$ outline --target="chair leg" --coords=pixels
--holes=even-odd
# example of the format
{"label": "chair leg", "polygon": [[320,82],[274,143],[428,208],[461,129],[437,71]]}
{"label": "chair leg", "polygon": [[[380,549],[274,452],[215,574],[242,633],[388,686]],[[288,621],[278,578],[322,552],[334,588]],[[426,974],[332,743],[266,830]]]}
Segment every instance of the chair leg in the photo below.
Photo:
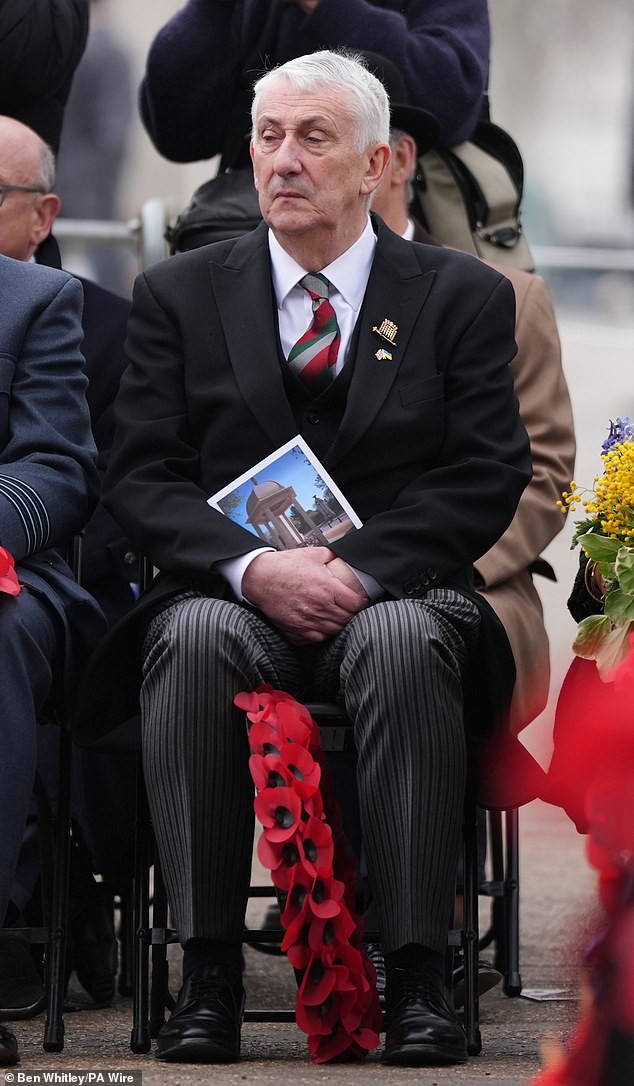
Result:
{"label": "chair leg", "polygon": [[167,939],[168,903],[159,863],[155,854],[154,871],[152,921],[152,929],[158,929],[159,939],[151,944],[152,974],[150,993],[150,1035],[155,1038],[165,1021],[165,1013],[169,1000],[169,965],[167,955]]}
{"label": "chair leg", "polygon": [[506,834],[505,918],[505,965],[503,989],[507,996],[517,996],[521,995],[522,985],[519,964],[519,812],[516,807],[505,811]]}
{"label": "chair leg", "polygon": [[71,781],[72,737],[68,723],[60,725],[59,754],[59,791],[56,823],[55,856],[49,939],[46,964],[47,1008],[43,1046],[46,1052],[60,1052],[64,1046],[64,1023],[63,1014],[65,983],[71,833],[70,817],[71,799]]}
{"label": "chair leg", "polygon": [[134,926],[132,914],[132,885],[125,892],[119,895],[119,929],[118,933],[120,946],[120,963],[118,985],[118,994],[128,997],[133,994],[134,987],[133,974],[134,942]]}
{"label": "chair leg", "polygon": [[477,809],[472,799],[468,798],[465,805],[464,842],[464,908],[463,941],[465,993],[464,1006],[464,1023],[469,1055],[478,1055],[481,1051],[482,1046],[479,1022],[478,958],[479,942],[478,901],[479,879],[477,817]]}
{"label": "chair leg", "polygon": [[149,896],[150,841],[149,814],[144,798],[142,764],[139,756],[137,770],[135,826],[135,852],[132,900],[134,940],[133,1024],[130,1042],[131,1051],[139,1054],[148,1052],[151,1047],[148,1007],[148,994]]}
{"label": "chair leg", "polygon": [[489,942],[493,941],[495,950],[493,964],[505,977],[507,970],[506,943],[507,926],[506,921],[506,904],[504,897],[506,882],[504,848],[501,812],[492,810],[488,812],[492,883],[496,890],[491,903],[491,922]]}

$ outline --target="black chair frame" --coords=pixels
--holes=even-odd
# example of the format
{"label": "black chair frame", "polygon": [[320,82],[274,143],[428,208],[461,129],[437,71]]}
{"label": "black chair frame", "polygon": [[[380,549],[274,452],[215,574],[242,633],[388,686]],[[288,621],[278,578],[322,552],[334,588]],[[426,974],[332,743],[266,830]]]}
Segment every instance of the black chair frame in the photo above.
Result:
{"label": "black chair frame", "polygon": [[[55,709],[42,715],[41,726],[53,726],[58,730],[59,738],[58,752],[57,801],[55,811],[40,779],[37,775],[34,786],[41,860],[43,927],[0,928],[0,939],[10,939],[20,934],[31,944],[44,945],[44,985],[47,999],[43,1046],[46,1052],[61,1052],[64,1046],[64,1019],[63,1014],[66,977],[66,962],[68,931],[68,904],[72,838],[71,817],[72,756],[73,742],[69,718]],[[81,580],[82,538],[79,534],[74,539],[66,557],[77,580]]]}
{"label": "black chair frame", "polygon": [[[462,924],[450,931],[448,940],[449,962],[455,949],[463,950],[465,978],[464,1024],[469,1055],[478,1055],[482,1047],[479,1017],[478,968],[479,950],[495,943],[495,965],[503,972],[506,995],[518,995],[522,991],[519,970],[519,925],[518,822],[516,810],[504,812],[506,834],[504,840],[502,814],[489,811],[493,878],[481,885],[479,880],[478,821],[475,797],[470,791],[465,800],[463,828],[463,885],[464,908]],[[133,980],[133,1021],[130,1044],[133,1053],[146,1053],[165,1020],[165,1011],[173,1006],[168,986],[167,945],[178,941],[178,933],[168,924],[168,904],[155,847],[139,755],[137,773],[137,811],[135,831],[135,872],[132,899],[132,925],[135,937]],[[319,724],[324,752],[342,752],[351,740],[351,727],[339,707],[330,705],[308,705]],[[246,1008],[245,1021],[272,1022],[294,1021],[294,1011],[286,1008]],[[244,928],[244,942],[252,945],[282,939],[283,931],[267,928]],[[483,939],[479,935],[478,902],[480,892],[493,899],[491,925]],[[275,897],[273,886],[251,886],[250,897]],[[152,918],[150,922],[150,869],[153,864]],[[151,954],[153,982],[149,983],[149,958]]]}

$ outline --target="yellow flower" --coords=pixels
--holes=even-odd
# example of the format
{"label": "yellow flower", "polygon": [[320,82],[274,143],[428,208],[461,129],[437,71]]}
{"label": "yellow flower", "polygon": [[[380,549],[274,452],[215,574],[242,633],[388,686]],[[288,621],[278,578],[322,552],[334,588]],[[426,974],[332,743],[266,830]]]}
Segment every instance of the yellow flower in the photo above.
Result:
{"label": "yellow flower", "polygon": [[634,536],[634,442],[630,440],[614,444],[602,457],[604,468],[603,476],[595,476],[593,490],[588,492],[588,498],[582,499],[578,493],[576,483],[571,482],[571,492],[564,492],[563,497],[568,507],[580,503],[589,517],[598,519],[602,531],[605,535],[625,541],[631,540]]}

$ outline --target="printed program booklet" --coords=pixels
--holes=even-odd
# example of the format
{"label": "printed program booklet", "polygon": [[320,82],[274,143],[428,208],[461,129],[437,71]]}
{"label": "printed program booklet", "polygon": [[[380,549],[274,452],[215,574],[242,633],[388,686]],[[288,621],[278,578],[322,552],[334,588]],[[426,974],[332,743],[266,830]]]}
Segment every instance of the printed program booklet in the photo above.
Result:
{"label": "printed program booklet", "polygon": [[262,542],[279,550],[307,546],[327,546],[351,530],[361,527],[361,521],[331,477],[302,437],[297,435],[209,498],[209,504],[257,536]]}

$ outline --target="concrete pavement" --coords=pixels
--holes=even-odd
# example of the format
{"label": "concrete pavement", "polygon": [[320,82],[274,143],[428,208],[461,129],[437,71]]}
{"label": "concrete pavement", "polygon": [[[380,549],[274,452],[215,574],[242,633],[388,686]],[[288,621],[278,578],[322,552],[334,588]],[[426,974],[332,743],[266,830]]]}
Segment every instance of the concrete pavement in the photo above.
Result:
{"label": "concrete pavement", "polygon": [[[521,969],[525,994],[534,991],[539,998],[506,998],[499,987],[481,1000],[482,1054],[461,1067],[419,1069],[383,1068],[376,1053],[363,1064],[310,1065],[304,1038],[293,1024],[244,1024],[241,1063],[232,1066],[161,1065],[152,1055],[134,1056],[129,1048],[131,1001],[120,996],[113,1007],[106,1010],[85,1010],[66,1014],[66,1043],[62,1054],[46,1054],[42,1048],[43,1017],[14,1025],[21,1047],[20,1071],[58,1071],[60,1076],[74,1070],[114,1070],[143,1071],[143,1086],[166,1084],[230,1086],[241,1082],[282,1083],[297,1086],[329,1083],[354,1086],[361,1083],[391,1086],[417,1082],[440,1086],[484,1082],[491,1086],[525,1086],[540,1066],[540,1045],[546,1038],[565,1038],[577,1016],[576,971],[579,953],[592,926],[595,897],[595,878],[584,858],[584,842],[561,812],[536,801],[521,812]],[[294,979],[287,961],[247,949],[246,983],[250,1006],[293,1005]],[[561,990],[553,1001],[541,998],[547,989]],[[178,987],[178,967],[172,969],[173,987]],[[486,922],[488,904],[483,902],[482,924]]]}

